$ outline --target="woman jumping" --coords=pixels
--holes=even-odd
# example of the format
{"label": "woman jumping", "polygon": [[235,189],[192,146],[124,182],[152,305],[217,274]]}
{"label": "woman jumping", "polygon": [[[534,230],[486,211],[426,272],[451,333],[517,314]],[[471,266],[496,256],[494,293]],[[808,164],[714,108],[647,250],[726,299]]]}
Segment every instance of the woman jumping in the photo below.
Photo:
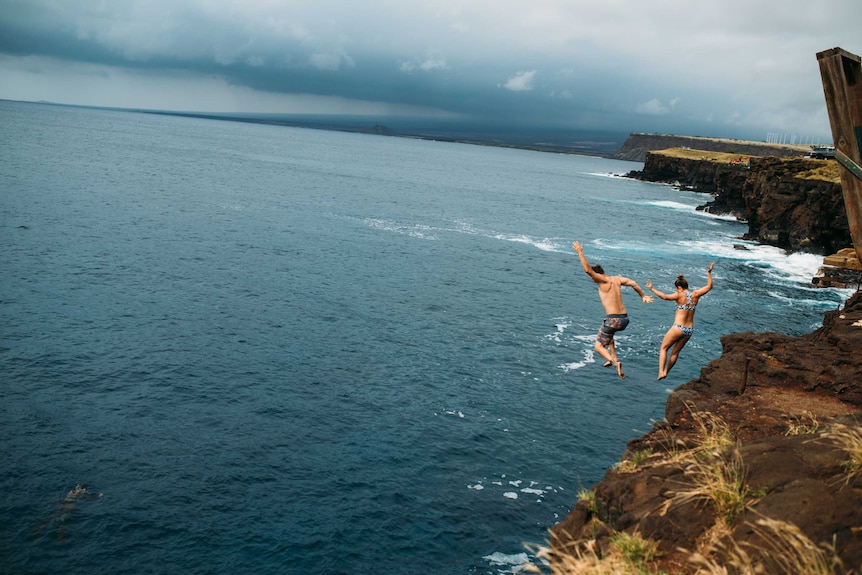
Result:
{"label": "woman jumping", "polygon": [[[666,333],[661,344],[659,359],[659,367],[658,380],[664,379],[676,362],[681,351],[693,334],[695,309],[700,298],[712,289],[713,285],[712,271],[715,263],[711,263],[708,268],[707,273],[708,278],[706,286],[693,291],[688,291],[688,284],[684,276],[680,274],[675,282],[676,293],[666,294],[654,289],[651,280],[647,280],[646,287],[660,299],[677,302],[674,324]],[[671,350],[669,356],[667,350]]]}

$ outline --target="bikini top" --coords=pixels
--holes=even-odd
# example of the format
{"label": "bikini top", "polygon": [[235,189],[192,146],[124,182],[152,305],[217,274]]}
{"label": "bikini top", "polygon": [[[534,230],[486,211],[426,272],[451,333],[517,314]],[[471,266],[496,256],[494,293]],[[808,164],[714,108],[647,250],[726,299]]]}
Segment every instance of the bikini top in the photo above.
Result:
{"label": "bikini top", "polygon": [[683,305],[676,305],[677,310],[681,310],[692,311],[696,309],[697,304],[692,302],[692,294],[690,291],[686,291],[685,294],[687,298],[687,303]]}

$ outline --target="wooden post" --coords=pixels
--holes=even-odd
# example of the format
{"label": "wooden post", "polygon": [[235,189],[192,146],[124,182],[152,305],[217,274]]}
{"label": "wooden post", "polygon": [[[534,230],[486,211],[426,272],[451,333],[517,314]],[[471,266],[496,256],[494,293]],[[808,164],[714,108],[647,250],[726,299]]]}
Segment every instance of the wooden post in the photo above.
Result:
{"label": "wooden post", "polygon": [[862,177],[859,170],[862,165],[862,58],[837,47],[817,54],[836,155],[841,164],[840,172],[842,188],[851,236],[858,260],[862,262]]}

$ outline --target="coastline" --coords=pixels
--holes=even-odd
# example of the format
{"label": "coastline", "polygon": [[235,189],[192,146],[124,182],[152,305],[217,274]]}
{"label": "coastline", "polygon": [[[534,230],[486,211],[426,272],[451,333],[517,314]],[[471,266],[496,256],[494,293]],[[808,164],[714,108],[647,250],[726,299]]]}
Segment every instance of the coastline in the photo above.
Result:
{"label": "coastline", "polygon": [[[848,429],[862,438],[862,292],[855,292],[841,309],[825,313],[823,327],[798,338],[775,333],[736,333],[722,337],[722,355],[702,369],[698,378],[676,388],[667,400],[665,419],[642,437],[630,441],[617,466],[608,470],[603,480],[591,488],[565,519],[552,528],[551,563],[559,562],[574,548],[600,550],[598,555],[613,556],[613,539],[622,532],[655,542],[658,555],[648,565],[674,574],[693,573],[693,558],[715,556],[735,545],[762,551],[756,523],[765,517],[797,527],[814,545],[833,545],[835,555],[848,570],[862,566],[862,469],[849,466],[849,450],[836,440],[837,430]],[[682,498],[677,495],[702,487],[704,480],[695,473],[697,457],[706,457],[713,461],[738,461],[745,493],[738,509],[728,517],[709,496]],[[719,430],[728,434],[728,443],[709,445],[703,450],[704,438]]]}

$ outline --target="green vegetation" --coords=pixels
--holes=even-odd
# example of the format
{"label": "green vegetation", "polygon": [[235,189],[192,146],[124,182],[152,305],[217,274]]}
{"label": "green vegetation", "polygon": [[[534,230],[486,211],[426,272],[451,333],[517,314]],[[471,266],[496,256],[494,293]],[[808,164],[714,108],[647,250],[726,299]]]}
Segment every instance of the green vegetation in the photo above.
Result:
{"label": "green vegetation", "polygon": [[621,555],[628,565],[637,569],[645,573],[646,567],[646,563],[652,561],[657,555],[657,551],[658,543],[652,540],[643,538],[640,533],[629,534],[624,532],[620,532],[613,536],[610,541],[611,546],[613,550]]}
{"label": "green vegetation", "polygon": [[810,412],[806,412],[801,416],[792,416],[791,419],[792,420],[785,435],[788,436],[793,436],[813,434],[818,431],[820,426],[815,415]]}
{"label": "green vegetation", "polygon": [[581,489],[577,495],[579,502],[585,502],[587,509],[590,513],[596,513],[597,509],[596,502],[596,496],[595,492],[591,490]]}

